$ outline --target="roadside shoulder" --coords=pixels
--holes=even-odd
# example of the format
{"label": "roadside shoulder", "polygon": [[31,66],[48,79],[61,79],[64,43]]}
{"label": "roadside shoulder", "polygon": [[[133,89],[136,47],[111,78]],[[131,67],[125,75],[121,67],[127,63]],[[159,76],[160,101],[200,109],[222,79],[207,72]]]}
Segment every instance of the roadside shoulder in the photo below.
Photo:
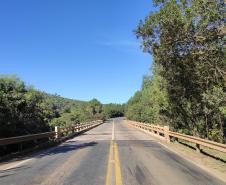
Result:
{"label": "roadside shoulder", "polygon": [[[161,137],[159,137],[145,130],[139,128],[135,128],[147,134],[163,146],[172,152],[182,157],[186,160],[195,165],[201,168],[214,176],[218,177],[220,179],[225,182],[226,182],[226,163],[208,156],[197,152],[192,149],[177,142],[166,143],[164,139]],[[125,123],[132,127],[132,126],[125,121]]]}

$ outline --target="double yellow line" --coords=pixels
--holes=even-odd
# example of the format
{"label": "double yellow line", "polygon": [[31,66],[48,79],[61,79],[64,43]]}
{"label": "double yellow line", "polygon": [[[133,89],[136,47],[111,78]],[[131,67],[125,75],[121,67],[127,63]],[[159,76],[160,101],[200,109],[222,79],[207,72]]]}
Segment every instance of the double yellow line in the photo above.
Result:
{"label": "double yellow line", "polygon": [[[115,182],[115,185],[122,185],[121,169],[120,165],[119,156],[118,147],[117,143],[113,140],[112,139],[110,146],[109,156],[108,163],[106,179],[106,185],[112,185],[112,182]],[[114,168],[114,173],[115,179],[113,179],[113,170]]]}

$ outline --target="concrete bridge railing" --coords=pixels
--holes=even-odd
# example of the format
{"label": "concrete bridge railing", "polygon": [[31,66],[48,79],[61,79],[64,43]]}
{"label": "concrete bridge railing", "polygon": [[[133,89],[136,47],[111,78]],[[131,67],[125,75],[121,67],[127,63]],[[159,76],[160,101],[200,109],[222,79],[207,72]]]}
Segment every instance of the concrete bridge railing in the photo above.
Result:
{"label": "concrete bridge railing", "polygon": [[0,146],[4,146],[12,144],[16,144],[29,141],[41,139],[46,138],[48,138],[58,142],[67,139],[69,135],[78,134],[87,130],[95,127],[103,123],[103,121],[101,120],[97,120],[95,121],[85,123],[77,124],[76,124],[72,126],[64,128],[57,127],[56,125],[55,130],[56,131],[42,133],[36,134],[27,135],[15,137],[12,137],[0,139]]}
{"label": "concrete bridge railing", "polygon": [[208,148],[216,150],[222,152],[226,153],[226,144],[223,144],[205,139],[204,139],[197,137],[179,133],[175,132],[169,130],[169,126],[165,126],[161,127],[161,126],[144,123],[127,120],[130,125],[131,123],[131,125],[146,131],[153,133],[153,134],[162,138],[165,139],[166,142],[170,142],[172,138],[180,139],[186,141],[190,142],[195,144],[196,148],[197,151],[200,152],[200,146],[208,147]]}

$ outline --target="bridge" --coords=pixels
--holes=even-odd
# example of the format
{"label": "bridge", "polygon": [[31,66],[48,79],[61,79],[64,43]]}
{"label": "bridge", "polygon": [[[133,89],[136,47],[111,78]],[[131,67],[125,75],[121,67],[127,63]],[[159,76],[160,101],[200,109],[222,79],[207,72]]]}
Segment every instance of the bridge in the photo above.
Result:
{"label": "bridge", "polygon": [[[0,185],[34,185],[38,184],[43,185],[131,185],[224,185],[226,183],[192,162],[174,152],[167,147],[155,137],[142,130],[142,126],[137,125],[121,118],[116,118],[106,121],[102,124],[89,125],[82,128],[84,131],[75,137],[63,140],[63,142],[57,146],[37,152],[25,157],[3,163],[0,166]],[[205,144],[204,140],[202,143],[198,144]],[[53,135],[53,133],[48,134]]]}

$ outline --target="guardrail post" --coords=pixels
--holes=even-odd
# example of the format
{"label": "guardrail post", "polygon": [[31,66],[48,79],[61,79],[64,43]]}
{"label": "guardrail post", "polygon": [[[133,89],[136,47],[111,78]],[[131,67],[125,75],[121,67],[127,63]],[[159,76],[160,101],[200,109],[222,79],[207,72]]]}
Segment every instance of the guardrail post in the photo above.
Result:
{"label": "guardrail post", "polygon": [[201,151],[200,146],[201,145],[196,143],[196,147],[195,147],[197,152],[200,153]]}
{"label": "guardrail post", "polygon": [[[159,135],[159,131],[157,130],[156,129],[156,134]],[[159,125],[156,126],[159,127]]]}
{"label": "guardrail post", "polygon": [[171,142],[170,141],[169,130],[169,126],[164,126],[164,136],[166,140],[167,143]]}
{"label": "guardrail post", "polygon": [[56,139],[60,138],[61,134],[60,131],[60,127],[56,126],[55,127],[55,139]]}

